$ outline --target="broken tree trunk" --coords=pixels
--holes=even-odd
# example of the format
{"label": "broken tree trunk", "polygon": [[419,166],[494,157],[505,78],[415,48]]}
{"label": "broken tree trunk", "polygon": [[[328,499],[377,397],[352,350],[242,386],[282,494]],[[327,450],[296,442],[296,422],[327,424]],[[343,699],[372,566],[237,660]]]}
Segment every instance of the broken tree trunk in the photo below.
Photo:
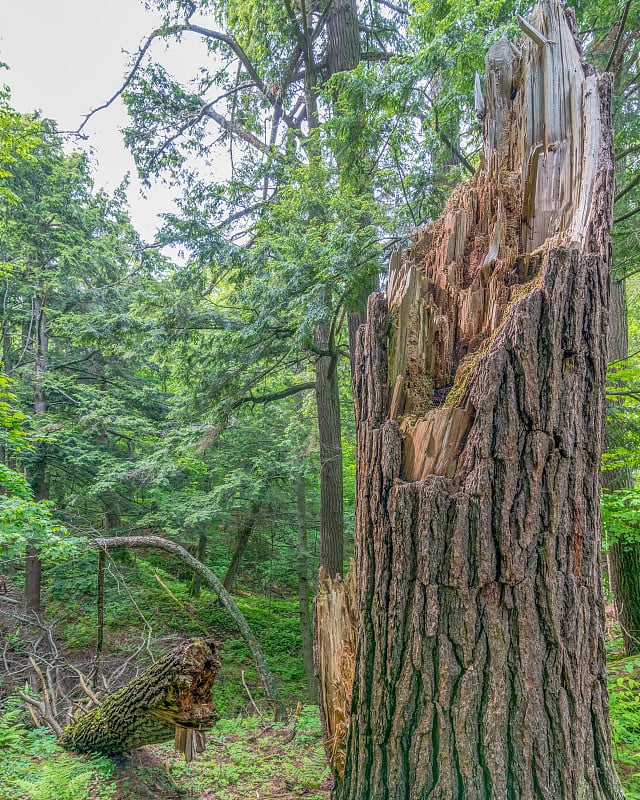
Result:
{"label": "broken tree trunk", "polygon": [[355,663],[356,637],[354,624],[356,590],[354,569],[352,564],[344,580],[337,576],[332,579],[324,568],[320,569],[314,607],[315,627],[314,652],[319,682],[320,717],[322,722],[325,747],[336,783],[344,776],[345,756]]}
{"label": "broken tree trunk", "polygon": [[215,643],[211,640],[197,639],[180,645],[125,686],[108,696],[98,708],[79,717],[61,733],[59,743],[66,749],[78,752],[98,752],[108,755],[113,755],[146,745],[168,741],[174,738],[189,761],[191,756],[192,740],[191,732],[204,730],[212,727],[216,720],[214,706],[211,700],[211,690],[219,672],[220,664]]}
{"label": "broken tree trunk", "polygon": [[360,329],[354,384],[358,433],[356,522],[357,654],[344,781],[337,791],[343,800],[618,800],[622,796],[611,758],[600,564],[599,470],[603,436],[611,213],[613,183],[609,77],[595,75],[583,63],[573,35],[573,21],[555,0],[542,0],[529,21],[520,21],[526,36],[517,46],[500,41],[487,54],[484,155],[479,173],[452,196],[441,219],[420,233],[408,253],[393,257],[386,295],[371,296],[367,324]]}

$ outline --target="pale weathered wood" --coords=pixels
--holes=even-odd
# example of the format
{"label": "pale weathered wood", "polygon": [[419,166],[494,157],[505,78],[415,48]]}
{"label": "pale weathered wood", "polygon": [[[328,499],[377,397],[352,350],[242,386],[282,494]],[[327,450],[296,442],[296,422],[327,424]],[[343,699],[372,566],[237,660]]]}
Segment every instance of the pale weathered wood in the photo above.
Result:
{"label": "pale weathered wood", "polygon": [[320,688],[320,708],[325,745],[331,766],[340,778],[344,772],[344,760],[349,721],[349,711],[355,663],[355,575],[352,567],[343,581],[340,577],[330,578],[323,568],[320,572],[314,609],[316,630],[315,655],[318,676],[322,684]]}

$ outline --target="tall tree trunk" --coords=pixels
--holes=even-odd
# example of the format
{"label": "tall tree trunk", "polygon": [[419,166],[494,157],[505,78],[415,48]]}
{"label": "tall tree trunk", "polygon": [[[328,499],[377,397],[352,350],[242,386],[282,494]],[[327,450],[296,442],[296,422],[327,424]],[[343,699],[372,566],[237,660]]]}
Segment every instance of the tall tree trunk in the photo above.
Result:
{"label": "tall tree trunk", "polygon": [[332,0],[328,11],[326,23],[327,41],[327,62],[329,75],[333,75],[339,72],[355,69],[361,60],[360,31],[356,4],[355,0]]}
{"label": "tall tree trunk", "polygon": [[237,534],[236,545],[232,558],[223,581],[223,585],[226,591],[230,592],[234,586],[243,556],[256,523],[256,517],[258,505],[254,504],[248,516]]}
{"label": "tall tree trunk", "polygon": [[[49,333],[44,299],[39,294],[33,297],[34,333],[34,410],[36,415],[46,414],[48,407],[48,400],[44,384],[44,378],[48,369],[48,355]],[[41,591],[41,562],[38,548],[35,542],[28,542],[26,550],[25,575],[25,610],[38,613],[42,610]],[[40,442],[37,447],[36,455],[31,478],[35,499],[39,501],[49,499],[49,489],[47,481],[46,442]]]}
{"label": "tall tree trunk", "polygon": [[[628,656],[640,652],[640,543],[623,541],[611,544],[608,553],[612,588],[622,632],[625,651]],[[609,361],[614,362],[624,360],[628,355],[628,331],[625,280],[618,280],[611,283]],[[611,470],[604,470],[602,474],[603,490],[610,491],[634,487],[633,474],[628,468],[619,468]],[[609,446],[615,445],[615,432],[608,428]]]}
{"label": "tall tree trunk", "polygon": [[613,179],[609,79],[591,74],[583,65],[571,29],[557,0],[543,0],[523,28],[528,37],[517,48],[503,41],[488,52],[484,160],[477,177],[453,194],[442,218],[427,229],[390,276],[386,294],[371,297],[366,327],[360,331],[355,387],[358,436],[356,530],[358,646],[342,800],[507,800],[620,800],[622,795],[611,757],[600,563],[599,465],[603,441],[607,312]]}
{"label": "tall tree trunk", "polygon": [[340,403],[337,363],[337,355],[334,351],[328,326],[320,326],[316,331],[316,344],[318,348],[331,351],[332,355],[319,357],[316,362],[316,392],[320,453],[320,563],[331,577],[342,575],[343,563],[343,543],[344,535],[342,453]]}
{"label": "tall tree trunk", "polygon": [[301,468],[296,476],[297,528],[297,562],[299,613],[303,658],[305,671],[308,699],[315,703],[318,699],[318,689],[316,680],[313,650],[313,637],[310,608],[311,597],[308,570],[307,512],[306,507],[306,493],[305,478]]}
{"label": "tall tree trunk", "polygon": [[[199,528],[197,550],[197,560],[201,563],[205,564],[208,544],[208,533],[207,528],[203,525]],[[197,573],[194,572],[190,588],[190,595],[195,598],[200,597],[200,591],[202,583],[201,576]]]}

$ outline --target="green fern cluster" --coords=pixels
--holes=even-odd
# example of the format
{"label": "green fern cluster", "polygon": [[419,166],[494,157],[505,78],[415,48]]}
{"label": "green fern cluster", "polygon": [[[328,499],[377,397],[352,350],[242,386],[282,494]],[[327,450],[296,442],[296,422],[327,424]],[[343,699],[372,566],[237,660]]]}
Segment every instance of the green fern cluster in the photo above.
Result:
{"label": "green fern cluster", "polygon": [[55,739],[47,729],[28,730],[25,712],[14,699],[7,703],[5,713],[0,715],[0,800],[82,800],[110,800],[114,795],[115,787],[106,785],[106,780],[111,776],[113,768],[108,759],[101,757],[86,758],[69,754],[57,746]]}

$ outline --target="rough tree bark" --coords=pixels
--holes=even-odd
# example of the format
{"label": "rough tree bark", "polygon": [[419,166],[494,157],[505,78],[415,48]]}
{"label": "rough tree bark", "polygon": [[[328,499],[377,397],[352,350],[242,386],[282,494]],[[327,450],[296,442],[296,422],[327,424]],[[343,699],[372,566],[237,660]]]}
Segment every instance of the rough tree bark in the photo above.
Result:
{"label": "rough tree bark", "polygon": [[96,752],[113,755],[146,745],[159,743],[173,739],[181,743],[188,761],[191,756],[191,737],[182,735],[181,730],[200,731],[212,727],[216,720],[210,693],[221,667],[215,643],[211,640],[194,640],[180,645],[125,686],[108,696],[98,708],[80,716],[61,733],[59,743],[67,749],[79,752]]}
{"label": "rough tree bark", "polygon": [[[640,652],[640,545],[636,542],[617,542],[610,545],[608,555],[610,568],[609,572],[626,654],[630,655]],[[611,283],[609,361],[613,362],[625,360],[628,355],[628,334],[625,280],[618,280]],[[634,487],[633,475],[630,469],[622,467],[603,471],[602,478],[603,490],[608,491]],[[615,445],[615,431],[608,429],[609,445]]]}
{"label": "rough tree bark", "polygon": [[337,791],[343,800],[552,800],[608,800],[622,796],[611,758],[600,564],[599,470],[603,436],[612,185],[610,79],[593,74],[583,63],[573,35],[573,17],[565,16],[557,0],[542,0],[529,22],[520,20],[526,37],[515,46],[501,41],[487,56],[484,157],[477,176],[453,194],[441,219],[418,234],[409,252],[392,260],[387,293],[370,298],[367,324],[360,329],[355,388],[358,437],[356,531],[357,606],[357,655],[344,781]]}

